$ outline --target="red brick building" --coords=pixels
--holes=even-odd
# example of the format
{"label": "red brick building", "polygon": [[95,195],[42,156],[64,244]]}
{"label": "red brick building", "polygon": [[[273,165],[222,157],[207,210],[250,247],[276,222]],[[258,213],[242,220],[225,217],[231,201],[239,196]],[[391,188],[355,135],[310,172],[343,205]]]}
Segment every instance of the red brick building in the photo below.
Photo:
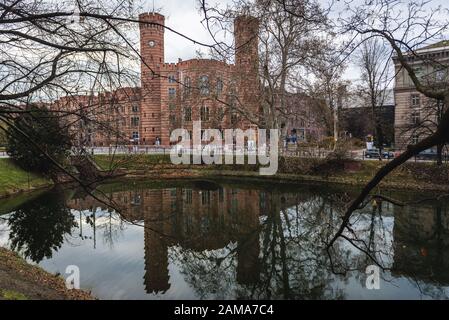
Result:
{"label": "red brick building", "polygon": [[237,128],[246,129],[252,125],[249,119],[256,117],[259,111],[260,87],[258,75],[258,37],[259,23],[257,19],[249,16],[241,16],[235,19],[235,64],[228,64],[220,61],[207,59],[193,59],[176,63],[165,63],[164,48],[165,17],[157,13],[145,13],[140,15],[141,88],[126,88],[96,96],[80,96],[60,99],[55,105],[66,110],[79,108],[85,112],[85,117],[75,114],[80,118],[74,131],[78,136],[77,138],[83,146],[106,146],[122,144],[154,145],[158,139],[161,145],[168,145],[171,131],[177,128],[185,128],[191,132],[193,121],[201,121],[202,128],[212,128],[216,129]]}
{"label": "red brick building", "polygon": [[258,112],[259,83],[258,76],[258,22],[255,18],[240,16],[235,21],[235,65],[230,65],[220,61],[204,59],[195,59],[173,63],[165,63],[164,52],[164,30],[165,17],[157,13],[147,13],[139,16],[140,21],[150,22],[142,23],[140,27],[140,40],[142,60],[141,73],[142,91],[151,93],[141,99],[141,127],[139,141],[144,144],[153,144],[159,136],[163,145],[168,145],[171,130],[178,128],[185,128],[192,131],[192,121],[201,121],[203,128],[210,128],[223,129],[237,126],[244,128],[249,126],[250,122],[237,111],[242,108],[254,114]]}

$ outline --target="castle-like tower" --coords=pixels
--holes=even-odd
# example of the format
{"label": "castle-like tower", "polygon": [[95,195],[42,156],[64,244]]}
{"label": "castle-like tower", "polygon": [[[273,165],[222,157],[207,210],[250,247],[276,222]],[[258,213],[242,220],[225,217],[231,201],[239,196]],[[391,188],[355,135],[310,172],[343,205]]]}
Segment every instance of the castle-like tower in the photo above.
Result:
{"label": "castle-like tower", "polygon": [[[161,128],[163,127],[167,128],[168,124],[168,119],[167,114],[163,112],[163,94],[162,92],[164,79],[162,76],[165,61],[164,54],[164,30],[165,17],[157,13],[147,13],[139,15],[139,20],[145,23],[140,23],[141,83],[142,93],[141,97],[140,126],[140,131],[139,144],[152,144],[159,137],[163,136]],[[164,140],[167,138],[164,134]]]}
{"label": "castle-like tower", "polygon": [[176,128],[184,128],[192,131],[192,122],[200,120],[204,129],[209,128],[223,129],[236,127],[245,129],[251,125],[250,121],[228,106],[238,102],[238,108],[244,108],[254,115],[258,114],[259,107],[258,48],[258,39],[259,23],[256,18],[248,16],[238,17],[235,21],[235,32],[236,56],[234,65],[230,65],[220,61],[205,59],[195,59],[173,63],[166,63],[164,57],[164,27],[165,19],[163,15],[156,13],[144,13],[139,16],[140,21],[141,73],[141,94],[139,144],[148,145],[155,144],[157,140],[163,145],[169,145],[169,139],[171,131]]}
{"label": "castle-like tower", "polygon": [[[235,78],[237,79],[238,85],[237,84],[239,98],[244,108],[256,116],[259,112],[260,91],[259,74],[259,60],[258,49],[259,41],[258,37],[259,31],[259,20],[251,16],[240,16],[235,19],[234,25],[235,43],[235,59],[236,73]],[[248,119],[243,119],[245,126],[251,125]]]}

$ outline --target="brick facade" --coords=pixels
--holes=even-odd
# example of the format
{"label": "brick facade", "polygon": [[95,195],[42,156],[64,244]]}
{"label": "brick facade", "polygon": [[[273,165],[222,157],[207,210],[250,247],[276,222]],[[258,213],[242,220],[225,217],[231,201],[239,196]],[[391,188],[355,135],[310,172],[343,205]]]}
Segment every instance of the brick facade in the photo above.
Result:
{"label": "brick facade", "polygon": [[142,24],[140,30],[140,42],[143,61],[141,66],[142,84],[143,91],[152,93],[141,100],[141,108],[143,113],[140,142],[144,144],[153,144],[159,136],[162,145],[168,145],[171,131],[176,128],[183,128],[192,131],[192,121],[201,121],[203,128],[211,128],[222,129],[235,127],[246,128],[252,124],[245,118],[237,116],[230,106],[238,102],[239,106],[256,115],[259,109],[258,48],[258,20],[254,18],[245,16],[238,17],[235,22],[235,40],[236,44],[235,57],[235,64],[231,65],[220,61],[205,59],[195,59],[173,63],[165,63],[164,52],[164,30],[161,26],[165,21],[164,16],[157,13],[146,13],[139,16],[140,21],[144,21],[155,24]]}
{"label": "brick facade", "polygon": [[[258,35],[259,23],[256,18],[244,16],[235,19],[235,64],[228,64],[220,61],[207,59],[195,59],[173,63],[165,63],[164,32],[165,17],[157,13],[143,13],[140,17],[141,88],[125,88],[95,96],[63,97],[52,106],[72,111],[80,107],[88,113],[71,123],[80,145],[89,146],[107,146],[119,144],[153,145],[159,137],[160,145],[169,145],[170,132],[176,128],[184,128],[191,131],[193,121],[201,120],[201,126],[205,129],[247,128],[252,126],[247,114],[257,115],[259,110],[260,86],[258,75]],[[89,119],[89,123],[83,123],[83,119]]]}

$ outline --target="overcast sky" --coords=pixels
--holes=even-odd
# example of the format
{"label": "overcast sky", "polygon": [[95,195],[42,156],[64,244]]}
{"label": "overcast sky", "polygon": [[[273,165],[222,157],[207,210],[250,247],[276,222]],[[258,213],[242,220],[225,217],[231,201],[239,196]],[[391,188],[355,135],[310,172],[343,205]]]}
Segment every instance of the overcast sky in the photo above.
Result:
{"label": "overcast sky", "polygon": [[[166,25],[198,41],[213,44],[211,37],[207,30],[201,23],[203,17],[199,9],[198,0],[154,0],[154,5],[156,9],[160,9],[162,14],[166,17]],[[207,52],[205,48],[199,45],[195,45],[191,42],[166,30],[165,35],[165,57],[167,62],[177,62],[179,57],[185,60],[196,57],[196,50]],[[143,4],[145,11],[152,11],[153,7],[153,0],[144,0]],[[232,3],[232,0],[225,0],[221,1],[208,1],[208,3],[218,3],[224,6],[228,3]],[[227,35],[228,40],[232,41],[231,35]]]}
{"label": "overcast sky", "polygon": [[[160,11],[166,18],[166,25],[198,41],[212,44],[213,42],[209,33],[201,23],[202,18],[202,14],[199,10],[198,0],[154,0],[154,7]],[[177,62],[179,57],[185,60],[195,58],[197,49],[207,53],[207,49],[182,38],[166,30],[165,37],[165,57],[167,62]],[[341,0],[333,7],[332,17],[336,17],[345,7],[345,3],[350,2],[355,6],[359,3],[365,3],[367,0]],[[345,78],[353,80],[358,78],[358,69],[351,64],[345,74]],[[228,4],[232,4],[233,0],[207,0],[209,5],[217,4],[224,7]],[[140,0],[145,11],[153,11],[153,0]],[[449,7],[449,0],[433,0],[432,6],[442,5],[444,7]],[[227,34],[226,42],[232,42],[232,34]],[[324,7],[328,4],[329,0],[321,0]]]}

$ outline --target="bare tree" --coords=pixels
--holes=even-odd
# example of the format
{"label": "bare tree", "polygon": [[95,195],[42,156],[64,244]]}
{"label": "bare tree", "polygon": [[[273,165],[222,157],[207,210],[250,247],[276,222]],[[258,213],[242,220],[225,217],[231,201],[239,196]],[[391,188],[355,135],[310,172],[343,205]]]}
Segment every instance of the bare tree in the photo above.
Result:
{"label": "bare tree", "polygon": [[[426,81],[418,76],[411,64],[414,59],[426,61],[427,57],[418,55],[416,49],[430,41],[435,41],[440,35],[448,30],[449,24],[447,17],[448,9],[440,6],[431,6],[432,1],[391,1],[381,0],[371,4],[362,5],[354,9],[347,8],[350,13],[350,17],[341,21],[345,31],[355,35],[355,39],[367,39],[366,37],[379,37],[386,41],[393,51],[397,60],[408,75],[418,91],[427,98],[444,101],[447,107],[449,100],[449,87],[447,83],[442,82],[437,85]],[[364,200],[369,194],[388,174],[414,156],[425,150],[439,145],[443,145],[449,141],[449,111],[446,107],[434,132],[417,143],[408,146],[406,151],[380,169],[362,190],[358,196],[348,207],[343,217],[341,226],[330,243],[329,247],[347,230],[352,231],[349,225],[351,216],[362,204]],[[447,65],[442,67],[447,71]]]}
{"label": "bare tree", "polygon": [[[242,115],[262,127],[282,129],[281,135],[286,136],[286,123],[289,117],[294,116],[296,111],[287,106],[288,97],[302,89],[298,85],[308,71],[307,66],[317,59],[318,54],[326,47],[326,42],[319,36],[327,31],[328,25],[327,10],[321,7],[318,1],[311,0],[303,1],[296,1],[259,0],[254,2],[243,0],[221,10],[215,6],[210,6],[206,1],[200,0],[200,6],[204,16],[204,23],[214,39],[216,39],[215,27],[225,30],[229,29],[230,22],[238,15],[251,15],[258,18],[260,24],[259,43],[260,68],[259,73],[262,97],[260,114],[256,115],[238,109]],[[235,49],[216,40],[217,47],[213,56],[220,59],[229,60],[229,54]]]}
{"label": "bare tree", "polygon": [[[13,118],[27,111],[32,103],[45,106],[57,117],[67,125],[74,128],[80,150],[89,145],[88,133],[95,131],[114,139],[116,144],[124,139],[120,132],[118,124],[123,120],[124,105],[136,103],[136,90],[121,90],[126,86],[137,90],[140,85],[140,78],[137,70],[140,63],[145,63],[136,49],[138,38],[134,36],[140,24],[156,24],[134,18],[141,9],[133,0],[121,1],[98,1],[84,0],[76,1],[68,0],[56,2],[6,0],[0,3],[0,121],[0,128],[11,127]],[[195,40],[166,26],[162,27],[197,44],[210,48],[215,47]],[[23,136],[30,144],[35,145],[33,139],[16,130],[18,134]],[[49,159],[62,172],[65,168],[53,159]],[[148,92],[141,92],[138,94],[151,94]]]}
{"label": "bare tree", "polygon": [[389,68],[391,57],[391,51],[389,51],[379,39],[374,38],[363,42],[361,48],[358,58],[358,62],[361,72],[361,91],[363,100],[366,101],[371,110],[371,115],[375,133],[375,140],[377,144],[379,152],[379,160],[382,160],[382,152],[384,141],[383,125],[381,119],[382,108],[385,100],[387,87],[390,82],[389,79]]}
{"label": "bare tree", "polygon": [[[286,129],[285,124],[286,120],[291,115],[287,107],[287,94],[296,89],[299,79],[305,72],[306,67],[315,58],[325,45],[317,35],[320,32],[326,32],[327,18],[322,8],[314,1],[303,1],[294,9],[299,15],[289,14],[283,10],[283,4],[277,1],[261,0],[255,3],[255,11],[259,14],[261,21],[261,64],[263,68],[261,75],[265,98],[263,106],[267,127]],[[316,17],[312,22],[303,15]],[[287,135],[284,129],[282,136]]]}
{"label": "bare tree", "polygon": [[337,146],[340,135],[340,114],[343,103],[348,94],[347,89],[350,83],[342,78],[343,71],[345,68],[345,64],[341,62],[338,56],[338,50],[332,46],[327,49],[320,57],[320,61],[312,66],[313,72],[316,78],[310,90],[312,95],[323,97],[328,109],[329,109],[332,114],[332,133],[334,140],[334,151]]}

